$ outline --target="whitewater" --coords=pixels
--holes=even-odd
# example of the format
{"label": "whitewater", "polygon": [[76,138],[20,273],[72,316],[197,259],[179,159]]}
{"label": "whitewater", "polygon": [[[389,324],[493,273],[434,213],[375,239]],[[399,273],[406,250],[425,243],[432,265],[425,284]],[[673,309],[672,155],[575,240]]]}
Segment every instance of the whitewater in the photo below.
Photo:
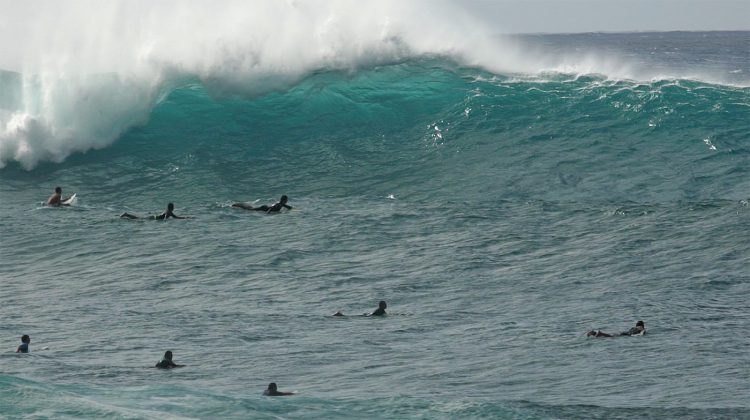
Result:
{"label": "whitewater", "polygon": [[[0,334],[0,418],[744,418],[750,416],[750,301],[750,203],[750,32],[587,33],[502,36],[451,2],[258,1],[254,2],[52,2],[4,3],[0,17]],[[292,210],[270,215],[230,207],[233,202],[271,204],[287,193]],[[624,331],[643,319],[648,333],[643,337],[586,338],[587,330]],[[187,220],[121,220],[119,214],[158,215],[170,201]],[[57,185],[79,198],[72,208],[49,208],[43,204]],[[167,349],[184,368],[165,371],[152,368]],[[260,395],[271,381],[297,395],[275,399]],[[388,302],[387,317],[367,318],[381,299]],[[30,354],[15,354],[23,333],[31,336]]]}

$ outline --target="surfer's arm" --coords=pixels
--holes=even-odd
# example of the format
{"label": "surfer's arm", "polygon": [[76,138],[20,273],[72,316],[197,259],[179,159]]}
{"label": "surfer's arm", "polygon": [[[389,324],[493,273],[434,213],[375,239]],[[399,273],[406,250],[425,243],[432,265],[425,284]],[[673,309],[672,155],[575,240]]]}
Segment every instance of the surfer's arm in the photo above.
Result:
{"label": "surfer's arm", "polygon": [[284,204],[282,206],[290,210],[294,207]]}

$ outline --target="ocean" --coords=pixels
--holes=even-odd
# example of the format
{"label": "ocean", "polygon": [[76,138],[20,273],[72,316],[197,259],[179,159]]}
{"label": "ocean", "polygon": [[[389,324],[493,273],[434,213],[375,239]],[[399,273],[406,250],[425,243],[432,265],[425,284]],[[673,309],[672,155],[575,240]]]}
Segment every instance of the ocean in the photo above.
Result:
{"label": "ocean", "polygon": [[[442,49],[397,31],[382,50],[338,35],[324,54],[289,64],[288,38],[262,39],[275,47],[251,54],[232,41],[198,60],[185,58],[192,49],[180,44],[161,50],[159,37],[139,66],[76,73],[55,55],[45,57],[45,72],[6,67],[0,74],[0,350],[0,418],[499,418],[503,419],[750,418],[750,204],[750,32],[588,33],[490,37],[496,50]],[[232,208],[231,203],[273,204],[284,193],[294,209],[271,215]],[[587,330],[625,331],[643,319],[648,334],[636,337],[586,338]],[[119,214],[158,215],[170,201],[185,220],[122,220]],[[57,185],[79,198],[72,207],[50,208],[43,204]],[[165,371],[152,368],[167,349],[184,368]],[[274,399],[260,395],[271,381],[297,395]],[[365,317],[382,299],[388,303],[387,317]],[[30,354],[14,353],[23,333],[31,336]],[[129,41],[158,36],[145,31]]]}

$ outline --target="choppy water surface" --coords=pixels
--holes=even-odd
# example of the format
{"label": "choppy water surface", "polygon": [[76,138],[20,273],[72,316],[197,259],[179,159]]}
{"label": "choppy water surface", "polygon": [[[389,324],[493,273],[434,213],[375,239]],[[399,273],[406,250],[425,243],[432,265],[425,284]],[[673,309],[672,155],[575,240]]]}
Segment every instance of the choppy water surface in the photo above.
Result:
{"label": "choppy water surface", "polygon": [[[38,142],[40,160],[30,171],[11,158],[0,171],[0,338],[0,415],[48,418],[325,418],[742,418],[750,416],[749,266],[750,184],[750,92],[746,86],[748,33],[676,34],[595,35],[530,37],[522,41],[561,53],[572,47],[621,55],[626,61],[651,63],[678,76],[645,81],[566,73],[498,74],[431,57],[368,67],[352,72],[320,71],[283,90],[259,96],[217,94],[200,79],[185,79],[149,112],[148,123],[127,128],[112,146],[71,155],[61,163],[47,162]],[[232,201],[269,203],[288,193],[294,210],[271,216],[230,208]],[[647,324],[647,336],[589,340],[581,335],[593,327],[617,334],[642,319]],[[119,213],[158,214],[169,201],[190,220],[119,220]],[[57,185],[80,196],[73,208],[51,209],[40,205]],[[151,368],[168,348],[185,368],[165,372]],[[299,395],[279,400],[259,395],[271,381]],[[700,72],[725,77],[725,84],[683,74],[692,63],[704,63]],[[382,298],[389,303],[387,318],[364,318]],[[30,355],[13,354],[22,333],[32,336]],[[634,47],[646,42],[654,47],[641,53]],[[351,317],[330,317],[338,309]]]}

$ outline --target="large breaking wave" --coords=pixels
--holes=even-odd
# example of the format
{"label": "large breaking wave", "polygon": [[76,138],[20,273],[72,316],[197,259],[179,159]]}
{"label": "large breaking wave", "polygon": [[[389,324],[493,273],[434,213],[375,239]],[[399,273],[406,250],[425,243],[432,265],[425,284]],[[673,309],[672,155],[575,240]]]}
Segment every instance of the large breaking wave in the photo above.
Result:
{"label": "large breaking wave", "polygon": [[42,161],[60,162],[72,153],[106,147],[133,126],[145,123],[156,105],[176,89],[200,83],[212,97],[242,96],[251,98],[292,87],[314,73],[334,71],[349,74],[373,70],[380,66],[438,57],[463,66],[480,67],[494,74],[541,80],[551,73],[596,74],[605,79],[642,79],[690,77],[712,81],[710,75],[666,69],[653,70],[605,52],[552,54],[534,50],[516,40],[493,35],[497,31],[465,13],[452,2],[422,1],[409,2],[291,1],[232,1],[220,3],[164,1],[64,2],[45,1],[6,5],[0,32],[4,51],[0,61],[0,168],[15,160],[29,170]]}

